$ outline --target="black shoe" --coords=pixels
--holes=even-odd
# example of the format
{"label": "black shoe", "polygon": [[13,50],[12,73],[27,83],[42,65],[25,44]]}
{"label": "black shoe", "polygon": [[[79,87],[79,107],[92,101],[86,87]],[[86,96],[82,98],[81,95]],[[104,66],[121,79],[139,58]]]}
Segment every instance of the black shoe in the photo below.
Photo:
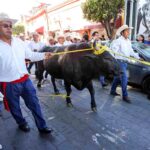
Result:
{"label": "black shoe", "polygon": [[128,103],[131,103],[131,101],[129,97],[128,96],[124,96],[123,98],[123,102],[124,101]]}
{"label": "black shoe", "polygon": [[150,95],[149,95],[147,97],[150,101]]}
{"label": "black shoe", "polygon": [[29,132],[30,130],[30,128],[28,124],[22,124],[24,125],[19,125],[19,129],[25,132]]}
{"label": "black shoe", "polygon": [[109,86],[107,85],[109,84],[105,83],[101,85],[103,86],[101,87],[104,87]]}
{"label": "black shoe", "polygon": [[3,115],[2,111],[0,111],[0,117],[4,116]]}
{"label": "black shoe", "polygon": [[52,132],[54,130],[52,129],[51,129],[47,127],[46,128],[40,129],[38,129],[41,134],[48,134]]}
{"label": "black shoe", "polygon": [[121,95],[116,92],[110,92],[110,95],[116,96],[120,96]]}

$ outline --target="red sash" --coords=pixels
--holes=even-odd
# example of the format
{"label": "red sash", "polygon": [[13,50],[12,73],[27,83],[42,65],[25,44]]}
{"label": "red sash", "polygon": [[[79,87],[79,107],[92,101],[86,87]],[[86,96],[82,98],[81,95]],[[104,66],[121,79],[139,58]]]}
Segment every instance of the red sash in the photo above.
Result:
{"label": "red sash", "polygon": [[[7,111],[10,111],[9,104],[8,105],[8,100],[6,98],[6,87],[8,82],[0,82],[0,83],[2,86],[2,93],[4,96],[3,100],[5,108]],[[27,80],[29,76],[27,73],[26,75],[25,75],[19,79],[15,80],[9,83],[19,83],[23,82]]]}

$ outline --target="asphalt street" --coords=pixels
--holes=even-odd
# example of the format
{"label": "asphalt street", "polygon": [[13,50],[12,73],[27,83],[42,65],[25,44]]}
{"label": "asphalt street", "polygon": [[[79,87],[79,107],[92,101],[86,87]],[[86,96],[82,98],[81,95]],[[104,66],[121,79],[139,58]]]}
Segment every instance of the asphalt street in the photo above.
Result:
{"label": "asphalt street", "polygon": [[[73,105],[73,108],[67,108],[64,97],[57,96],[53,96],[53,90],[51,82],[49,80],[44,82],[41,89],[37,89],[37,94],[39,98],[44,116],[47,122],[48,126],[52,127],[55,131],[50,135],[40,135],[35,125],[35,123],[31,113],[26,107],[22,99],[21,102],[21,106],[23,113],[31,128],[31,130],[29,133],[25,133],[19,130],[14,120],[9,112],[3,111],[3,115],[0,119],[0,147],[2,144],[2,149],[7,150],[150,150],[150,117],[150,102],[144,94],[138,89],[128,86],[129,95],[132,101],[132,104],[128,104],[122,101],[120,96],[114,97],[109,95],[110,87],[102,88],[98,81],[94,81],[96,104],[97,102],[97,112],[92,112],[90,106],[90,95],[87,89],[82,90],[84,91],[79,91],[72,87],[72,92],[71,96]],[[59,86],[61,93],[65,93],[64,86]],[[30,76],[36,88],[36,82],[37,82],[33,76]],[[121,93],[120,88],[118,88],[116,92]]]}

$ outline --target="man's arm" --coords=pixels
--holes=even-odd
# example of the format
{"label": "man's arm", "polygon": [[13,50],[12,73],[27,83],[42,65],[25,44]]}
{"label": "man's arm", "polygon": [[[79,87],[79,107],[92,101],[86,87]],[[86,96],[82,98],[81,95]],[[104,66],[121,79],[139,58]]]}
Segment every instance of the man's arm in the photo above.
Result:
{"label": "man's arm", "polygon": [[49,59],[50,58],[52,54],[50,52],[42,53],[37,52],[33,52],[27,47],[26,46],[25,53],[25,58],[28,59],[29,59],[34,62],[35,61],[39,61],[45,59]]}

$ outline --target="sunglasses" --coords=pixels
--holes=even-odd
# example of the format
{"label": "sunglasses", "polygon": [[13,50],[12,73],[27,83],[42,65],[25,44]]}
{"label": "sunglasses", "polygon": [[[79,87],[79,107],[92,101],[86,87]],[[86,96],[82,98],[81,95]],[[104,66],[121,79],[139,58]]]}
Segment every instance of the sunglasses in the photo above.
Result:
{"label": "sunglasses", "polygon": [[12,24],[8,25],[10,24],[1,24],[0,26],[2,26],[4,28],[11,28],[12,30]]}

